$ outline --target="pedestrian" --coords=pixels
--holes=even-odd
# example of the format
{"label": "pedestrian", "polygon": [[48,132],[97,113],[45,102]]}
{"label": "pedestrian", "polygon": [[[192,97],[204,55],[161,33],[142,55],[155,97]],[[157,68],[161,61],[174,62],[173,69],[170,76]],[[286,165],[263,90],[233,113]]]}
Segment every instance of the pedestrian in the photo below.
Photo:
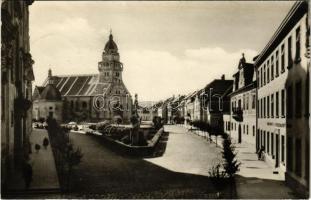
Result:
{"label": "pedestrian", "polygon": [[39,144],[35,144],[35,149],[37,154],[38,153],[41,147]]}
{"label": "pedestrian", "polygon": [[43,145],[46,150],[48,145],[49,145],[49,141],[47,137],[46,136],[43,140]]}
{"label": "pedestrian", "polygon": [[258,160],[261,160],[263,152],[264,152],[264,146],[261,146],[261,147],[257,153],[258,155]]}
{"label": "pedestrian", "polygon": [[29,162],[30,161],[26,162],[25,163],[23,167],[23,175],[25,183],[26,190],[27,188],[28,190],[32,181],[33,172],[32,167]]}

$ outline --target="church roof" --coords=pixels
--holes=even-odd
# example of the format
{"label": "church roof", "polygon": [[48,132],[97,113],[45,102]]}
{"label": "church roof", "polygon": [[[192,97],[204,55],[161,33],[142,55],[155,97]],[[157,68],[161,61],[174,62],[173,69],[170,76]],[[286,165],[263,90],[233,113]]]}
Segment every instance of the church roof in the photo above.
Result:
{"label": "church roof", "polygon": [[[54,84],[56,87],[60,92],[62,96],[93,96],[97,94],[98,93],[104,94],[109,87],[111,85],[108,83],[104,83],[98,84],[98,74],[89,74],[87,75],[72,75],[52,76]],[[48,84],[48,79],[42,84],[45,86]]]}
{"label": "church roof", "polygon": [[105,44],[105,52],[117,52],[118,50],[118,48],[116,44],[113,40],[113,38],[112,34],[110,34],[108,42]]}
{"label": "church roof", "polygon": [[61,95],[61,94],[57,88],[52,84],[48,84],[43,90],[41,93],[40,98],[46,100],[58,101],[62,100]]}

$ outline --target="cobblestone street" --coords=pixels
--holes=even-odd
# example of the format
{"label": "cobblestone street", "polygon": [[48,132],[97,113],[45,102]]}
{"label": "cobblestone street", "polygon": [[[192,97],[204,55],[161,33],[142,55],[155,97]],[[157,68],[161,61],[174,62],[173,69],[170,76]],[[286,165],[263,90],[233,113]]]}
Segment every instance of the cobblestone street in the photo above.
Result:
{"label": "cobblestone street", "polygon": [[213,163],[217,156],[219,151],[214,145],[210,145],[196,135],[186,133],[182,127],[172,126],[168,126],[164,129],[169,132],[168,136],[161,139],[160,144],[159,151],[165,151],[164,156],[146,159],[126,157],[112,151],[100,142],[100,138],[92,136],[75,133],[71,133],[70,137],[77,146],[81,147],[84,156],[81,163],[77,168],[75,172],[75,190],[73,195],[80,196],[89,194],[95,198],[97,193],[101,197],[122,198],[141,197],[146,198],[150,197],[167,198],[179,197],[192,198],[198,197],[205,198],[216,198],[216,193],[210,181],[207,176],[208,170]]}

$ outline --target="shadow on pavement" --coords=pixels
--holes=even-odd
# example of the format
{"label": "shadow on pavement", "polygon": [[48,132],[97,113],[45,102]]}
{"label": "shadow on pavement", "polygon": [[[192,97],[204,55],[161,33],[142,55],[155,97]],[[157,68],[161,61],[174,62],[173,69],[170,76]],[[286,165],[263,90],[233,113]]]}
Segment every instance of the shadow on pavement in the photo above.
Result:
{"label": "shadow on pavement", "polygon": [[237,188],[237,198],[246,199],[254,199],[252,198],[261,199],[292,199],[299,198],[299,195],[295,193],[287,187],[286,188],[285,183],[284,181],[268,179],[264,179],[253,177],[245,177],[240,175],[236,175],[235,178],[236,178]]}
{"label": "shadow on pavement", "polygon": [[[82,162],[75,170],[73,178],[73,186],[74,190],[68,197],[89,198],[220,198],[231,198],[230,193],[224,188],[218,195],[209,177],[199,175],[175,172],[146,161],[141,158],[124,156],[111,150],[105,146],[96,138],[83,135],[76,135],[74,139],[75,144],[81,147],[84,155]],[[158,148],[158,152],[164,152],[169,133],[161,138],[161,142]]]}

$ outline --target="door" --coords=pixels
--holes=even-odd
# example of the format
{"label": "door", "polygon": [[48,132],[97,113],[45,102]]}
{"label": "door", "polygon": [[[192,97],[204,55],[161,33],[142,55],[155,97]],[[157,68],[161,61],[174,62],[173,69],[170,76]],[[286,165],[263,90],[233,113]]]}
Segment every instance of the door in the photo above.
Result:
{"label": "door", "polygon": [[257,130],[256,135],[256,152],[258,152],[259,148],[259,130]]}
{"label": "door", "polygon": [[241,126],[239,123],[238,132],[238,143],[241,143],[242,139]]}
{"label": "door", "polygon": [[276,168],[279,167],[279,135],[280,134],[276,133],[276,158],[275,162],[276,160],[275,166]]}

